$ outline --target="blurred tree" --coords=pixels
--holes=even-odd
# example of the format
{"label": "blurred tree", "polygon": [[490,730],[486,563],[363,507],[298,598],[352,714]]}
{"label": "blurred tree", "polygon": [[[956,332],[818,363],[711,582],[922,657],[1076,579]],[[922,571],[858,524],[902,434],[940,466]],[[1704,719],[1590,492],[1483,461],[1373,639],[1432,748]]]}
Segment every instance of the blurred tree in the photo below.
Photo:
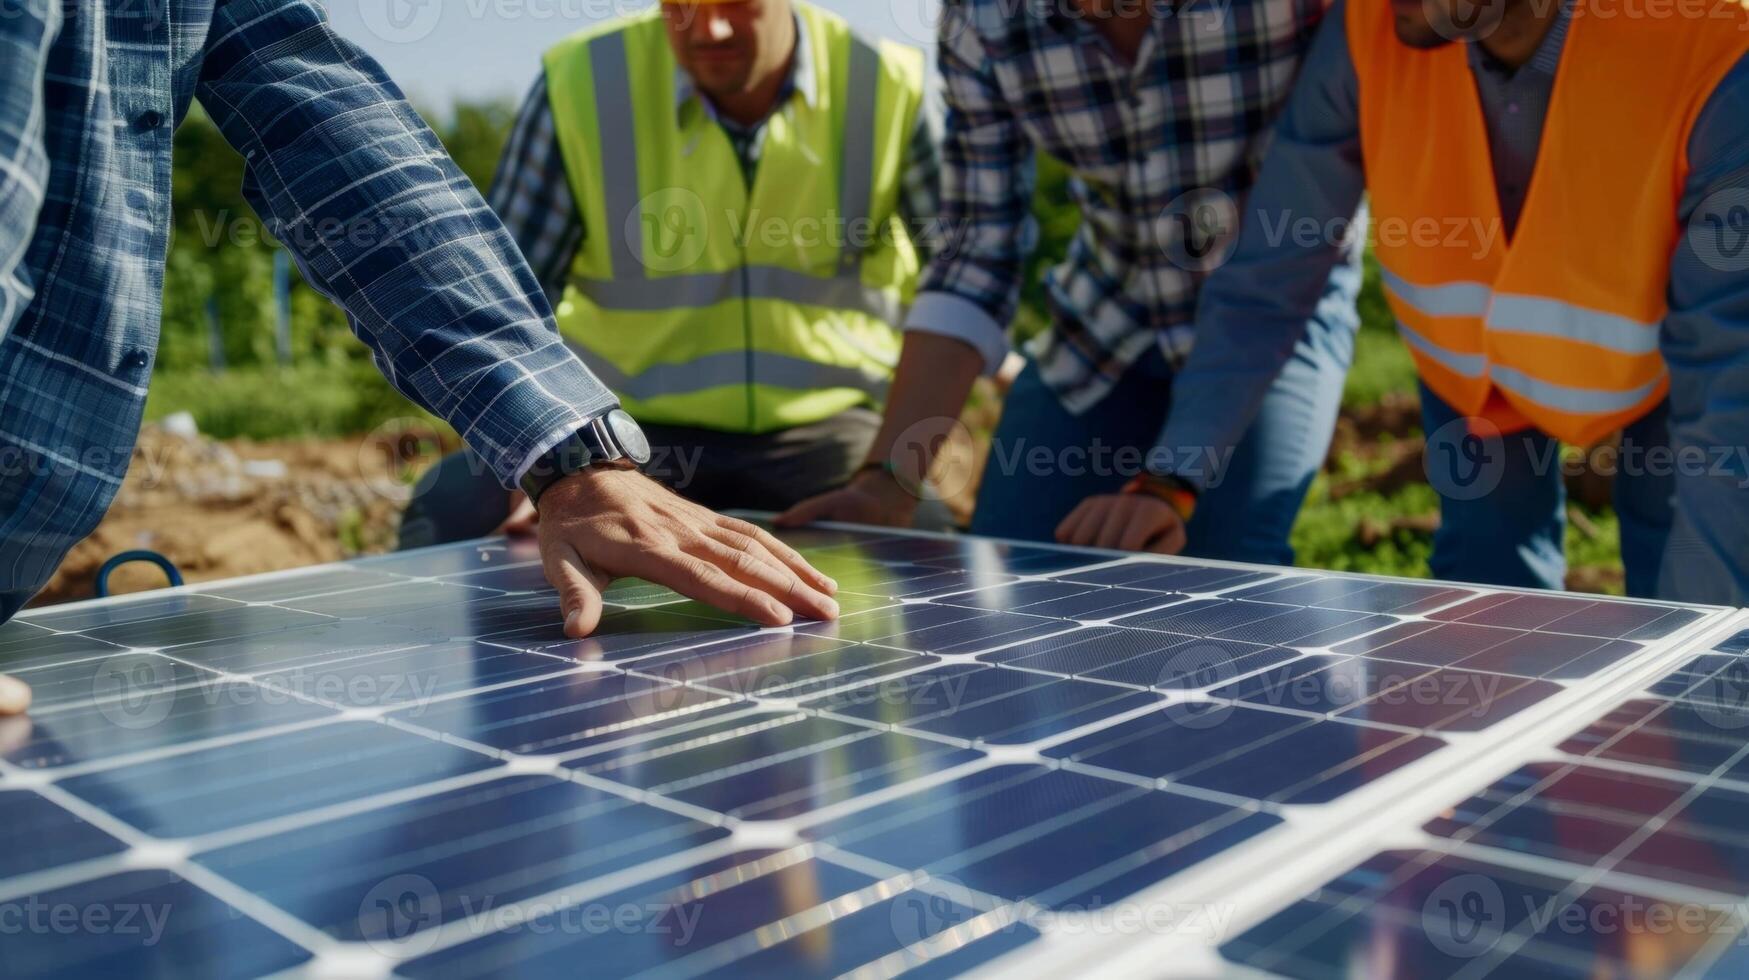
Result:
{"label": "blurred tree", "polygon": [[[232,369],[273,365],[278,362],[274,332],[276,312],[272,290],[272,251],[278,247],[243,196],[244,163],[198,104],[175,134],[173,241],[166,271],[163,325],[159,366],[164,371],[206,370],[212,361],[208,304],[216,311],[225,364]],[[462,170],[482,188],[491,178],[516,113],[514,104],[498,101],[459,105],[433,127]],[[353,338],[344,314],[295,275],[289,300],[293,362],[337,363],[368,359],[368,351]]]}

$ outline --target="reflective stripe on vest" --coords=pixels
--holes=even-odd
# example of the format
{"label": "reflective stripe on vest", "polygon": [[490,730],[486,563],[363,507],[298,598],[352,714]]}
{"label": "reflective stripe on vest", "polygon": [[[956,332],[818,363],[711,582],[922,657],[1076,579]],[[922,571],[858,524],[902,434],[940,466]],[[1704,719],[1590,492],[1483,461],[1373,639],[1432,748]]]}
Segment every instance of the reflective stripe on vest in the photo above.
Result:
{"label": "reflective stripe on vest", "polygon": [[[1488,287],[1478,283],[1456,283],[1429,287],[1411,283],[1381,266],[1382,284],[1395,299],[1428,318],[1483,318],[1487,332],[1543,335],[1581,342],[1630,355],[1655,354],[1658,348],[1657,324],[1644,324],[1544,298],[1492,294]],[[1572,415],[1604,415],[1632,410],[1654,394],[1668,376],[1664,371],[1650,383],[1625,391],[1581,388],[1548,382],[1506,365],[1490,365],[1485,354],[1452,351],[1398,320],[1399,332],[1413,351],[1463,378],[1490,379],[1498,386],[1529,401]]]}
{"label": "reflective stripe on vest", "polygon": [[1749,53],[1749,20],[1742,12],[1707,18],[1626,19],[1608,16],[1598,0],[1572,0],[1574,11],[1528,196],[1510,237],[1505,235],[1486,123],[1464,45],[1415,50],[1397,39],[1390,0],[1349,0],[1345,25],[1357,75],[1362,157],[1387,163],[1367,170],[1374,225],[1383,228],[1426,222],[1475,229],[1475,239],[1432,242],[1382,235],[1375,248],[1393,313],[1429,388],[1460,413],[1485,418],[1508,432],[1533,426],[1568,443],[1590,445],[1653,410],[1672,382],[1660,355],[1660,327],[1666,315],[1671,257],[1683,234],[1678,215],[1692,127],[1724,76]]}
{"label": "reflective stripe on vest", "polygon": [[863,391],[876,401],[884,400],[889,386],[888,374],[874,375],[851,368],[825,364],[767,352],[726,352],[704,356],[681,364],[658,364],[635,376],[628,376],[611,364],[581,348],[579,355],[603,383],[623,397],[642,400],[693,394],[722,386],[739,384],[746,375],[750,360],[752,372],[764,383],[801,390],[837,388],[851,388]]}
{"label": "reflective stripe on vest", "polygon": [[574,36],[553,47],[544,59],[556,136],[586,233],[555,311],[564,339],[619,393],[627,410],[645,422],[760,434],[819,421],[883,397],[902,344],[897,327],[918,281],[920,259],[898,213],[906,162],[924,97],[925,61],[921,51],[859,38],[842,18],[800,1],[795,16],[815,58],[814,79],[767,120],[762,158],[750,176],[701,98],[676,104],[674,82],[680,76],[659,14],[652,12]]}
{"label": "reflective stripe on vest", "polygon": [[[629,221],[612,236],[614,280],[572,278],[571,284],[602,309],[612,311],[653,311],[680,308],[702,308],[733,299],[764,299],[839,309],[854,309],[893,324],[903,315],[899,300],[887,290],[868,288],[862,280],[862,256],[848,231],[869,225],[868,207],[873,194],[874,143],[880,70],[880,53],[860,37],[851,37],[849,101],[846,111],[840,204],[845,240],[836,277],[821,277],[779,267],[753,265],[722,272],[650,278],[647,272],[643,222]],[[603,145],[624,150],[602,154],[604,196],[609,214],[635,214],[640,204],[636,134],[631,101],[607,85],[596,85],[596,106]],[[614,31],[593,40],[589,49],[598,78],[625,78],[629,70],[624,33]]]}

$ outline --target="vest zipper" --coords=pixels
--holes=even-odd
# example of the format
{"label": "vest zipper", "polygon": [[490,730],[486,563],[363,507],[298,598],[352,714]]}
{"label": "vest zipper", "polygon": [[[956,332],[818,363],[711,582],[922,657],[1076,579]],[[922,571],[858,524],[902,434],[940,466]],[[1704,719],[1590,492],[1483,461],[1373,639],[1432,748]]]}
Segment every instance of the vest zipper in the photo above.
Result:
{"label": "vest zipper", "polygon": [[756,431],[756,409],[754,368],[753,327],[750,294],[750,274],[744,248],[741,266],[741,276],[745,370],[746,378],[747,432],[751,433]]}

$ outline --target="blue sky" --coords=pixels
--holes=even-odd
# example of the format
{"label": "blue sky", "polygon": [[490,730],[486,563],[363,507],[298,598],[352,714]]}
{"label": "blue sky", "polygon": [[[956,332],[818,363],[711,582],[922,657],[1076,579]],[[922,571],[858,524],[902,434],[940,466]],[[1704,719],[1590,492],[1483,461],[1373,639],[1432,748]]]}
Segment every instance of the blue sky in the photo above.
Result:
{"label": "blue sky", "polygon": [[[540,54],[556,40],[589,24],[653,6],[656,0],[332,0],[328,9],[337,29],[375,55],[419,104],[445,110],[455,99],[506,97],[519,99],[537,73]],[[818,5],[839,13],[865,32],[922,45],[931,36],[938,0],[816,0]]]}

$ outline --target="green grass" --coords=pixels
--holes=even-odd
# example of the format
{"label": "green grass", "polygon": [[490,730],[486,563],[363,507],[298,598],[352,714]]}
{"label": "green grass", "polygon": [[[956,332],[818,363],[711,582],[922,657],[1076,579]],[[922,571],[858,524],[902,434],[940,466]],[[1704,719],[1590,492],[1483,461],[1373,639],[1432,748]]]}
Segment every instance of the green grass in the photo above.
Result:
{"label": "green grass", "polygon": [[405,418],[435,419],[403,398],[368,361],[349,361],[336,364],[312,364],[286,368],[240,369],[219,373],[205,371],[163,372],[153,377],[145,418],[155,421],[180,410],[192,413],[201,431],[212,438],[266,440],[308,437],[329,438],[366,433],[390,419]]}

